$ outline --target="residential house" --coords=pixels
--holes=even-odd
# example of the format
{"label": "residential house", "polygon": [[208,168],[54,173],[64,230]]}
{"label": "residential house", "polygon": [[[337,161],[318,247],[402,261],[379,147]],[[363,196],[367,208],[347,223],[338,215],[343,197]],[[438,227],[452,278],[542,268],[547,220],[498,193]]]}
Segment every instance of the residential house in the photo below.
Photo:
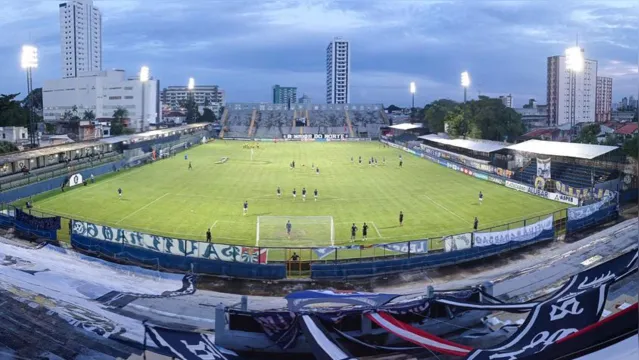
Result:
{"label": "residential house", "polygon": [[638,123],[634,122],[635,123],[628,123],[621,127],[615,130],[615,133],[621,142],[622,141],[629,139],[638,134],[639,134],[639,128]]}

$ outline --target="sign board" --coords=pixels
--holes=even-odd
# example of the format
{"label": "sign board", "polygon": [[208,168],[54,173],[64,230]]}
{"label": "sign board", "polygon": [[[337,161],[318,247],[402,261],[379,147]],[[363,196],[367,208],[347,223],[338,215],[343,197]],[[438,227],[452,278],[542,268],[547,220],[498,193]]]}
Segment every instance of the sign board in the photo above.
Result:
{"label": "sign board", "polygon": [[68,186],[71,187],[82,184],[83,182],[83,178],[82,174],[78,173],[76,173],[70,177],[68,182]]}

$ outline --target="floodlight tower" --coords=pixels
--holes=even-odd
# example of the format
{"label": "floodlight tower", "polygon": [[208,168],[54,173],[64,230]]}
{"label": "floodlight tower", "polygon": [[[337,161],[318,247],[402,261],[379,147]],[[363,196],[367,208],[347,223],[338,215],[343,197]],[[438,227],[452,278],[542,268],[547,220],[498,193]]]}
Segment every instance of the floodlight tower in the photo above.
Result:
{"label": "floodlight tower", "polygon": [[470,77],[468,72],[466,71],[465,71],[461,73],[461,85],[464,89],[464,103],[466,103],[467,99],[467,90],[470,85]]}
{"label": "floodlight tower", "polygon": [[576,123],[576,103],[577,81],[577,74],[582,72],[584,69],[584,59],[581,47],[576,46],[566,49],[565,53],[566,57],[566,68],[570,74],[570,121],[571,129]]}
{"label": "floodlight tower", "polygon": [[415,82],[411,82],[410,85],[410,92],[412,96],[412,104],[411,109],[414,109],[415,107],[415,98],[416,86]]}
{"label": "floodlight tower", "polygon": [[[27,77],[27,96],[30,96],[33,90],[32,77],[32,69],[37,68],[38,66],[38,51],[36,47],[31,45],[23,45],[21,55],[21,67],[25,70]],[[31,148],[36,147],[38,142],[36,125],[34,116],[33,99],[29,99],[28,105],[28,130]]]}
{"label": "floodlight tower", "polygon": [[194,89],[195,83],[195,82],[193,77],[190,77],[188,81],[187,88],[189,92],[189,96],[190,96],[194,95],[192,93]]}
{"label": "floodlight tower", "polygon": [[145,116],[146,118],[145,111],[146,104],[145,97],[145,88],[150,77],[150,71],[148,66],[142,66],[140,72],[139,79],[141,83],[142,98],[141,117],[140,131],[143,132],[148,128],[145,125]]}

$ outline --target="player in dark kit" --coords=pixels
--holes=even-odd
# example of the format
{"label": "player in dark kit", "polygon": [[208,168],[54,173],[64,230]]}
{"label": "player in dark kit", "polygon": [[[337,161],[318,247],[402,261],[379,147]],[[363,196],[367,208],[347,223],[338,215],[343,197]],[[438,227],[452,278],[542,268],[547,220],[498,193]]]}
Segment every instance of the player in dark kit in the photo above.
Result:
{"label": "player in dark kit", "polygon": [[479,193],[479,204],[481,205],[483,201],[483,195],[481,191]]}
{"label": "player in dark kit", "polygon": [[367,235],[368,225],[365,223],[364,222],[362,229],[363,241],[367,240]]}
{"label": "player in dark kit", "polygon": [[478,224],[479,222],[477,217],[475,217],[474,220],[473,229],[476,231],[478,228]]}
{"label": "player in dark kit", "polygon": [[118,191],[119,199],[122,199],[122,189],[120,188],[118,188]]}
{"label": "player in dark kit", "polygon": [[363,163],[362,162],[362,159],[360,155],[359,157],[359,164]]}
{"label": "player in dark kit", "polygon": [[243,215],[247,215],[248,211],[248,203],[246,200],[243,205]]}
{"label": "player in dark kit", "polygon": [[351,242],[353,242],[355,240],[356,236],[357,228],[355,224],[356,223],[353,223],[351,229]]}
{"label": "player in dark kit", "polygon": [[193,169],[191,161],[190,163],[189,161],[188,170],[192,170]]}
{"label": "player in dark kit", "polygon": [[209,228],[206,233],[206,241],[210,243],[212,240],[212,238],[210,228]]}
{"label": "player in dark kit", "polygon": [[297,193],[295,187],[292,192],[293,198],[294,201],[296,199],[296,195]]}
{"label": "player in dark kit", "polygon": [[291,225],[290,220],[288,220],[286,224],[286,228],[287,234],[288,239],[290,239],[291,232],[292,228],[292,223]]}
{"label": "player in dark kit", "polygon": [[280,198],[281,198],[281,189],[278,185],[277,190],[277,197]]}
{"label": "player in dark kit", "polygon": [[402,226],[403,226],[404,215],[402,211],[400,211],[399,216],[399,225]]}
{"label": "player in dark kit", "polygon": [[314,201],[317,201],[318,195],[318,191],[316,188],[314,191]]}
{"label": "player in dark kit", "polygon": [[304,202],[306,198],[306,190],[304,186],[302,190],[302,196]]}
{"label": "player in dark kit", "polygon": [[401,168],[403,164],[403,162],[401,159],[399,162],[399,167]]}

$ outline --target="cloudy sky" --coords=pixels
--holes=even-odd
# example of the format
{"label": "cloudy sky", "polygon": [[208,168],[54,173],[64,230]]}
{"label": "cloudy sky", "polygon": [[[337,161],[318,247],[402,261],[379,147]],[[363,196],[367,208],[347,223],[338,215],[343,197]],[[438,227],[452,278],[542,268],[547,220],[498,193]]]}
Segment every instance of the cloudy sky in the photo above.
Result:
{"label": "cloudy sky", "polygon": [[[335,35],[351,40],[351,102],[409,105],[408,83],[417,82],[416,104],[423,104],[438,98],[462,99],[459,72],[466,70],[471,73],[472,85],[469,96],[512,94],[518,107],[532,97],[545,104],[546,90],[546,57],[563,53],[566,47],[574,45],[577,33],[588,58],[598,60],[598,75],[613,77],[613,101],[637,93],[639,81],[638,69],[639,0],[544,0],[528,1],[506,0],[471,0],[449,1],[425,0],[275,0],[95,0],[103,15],[103,67],[125,69],[131,75],[147,64],[162,86],[186,84],[188,77],[194,77],[197,84],[217,84],[226,91],[228,101],[269,101],[271,85],[298,86],[298,94],[306,93],[316,102],[323,102],[325,87],[325,48]],[[22,43],[32,43],[40,47],[40,66],[34,74],[34,87],[41,87],[43,80],[61,77],[58,5],[57,0],[0,0],[0,93],[23,92],[26,87],[25,75],[19,68],[19,51]]]}

